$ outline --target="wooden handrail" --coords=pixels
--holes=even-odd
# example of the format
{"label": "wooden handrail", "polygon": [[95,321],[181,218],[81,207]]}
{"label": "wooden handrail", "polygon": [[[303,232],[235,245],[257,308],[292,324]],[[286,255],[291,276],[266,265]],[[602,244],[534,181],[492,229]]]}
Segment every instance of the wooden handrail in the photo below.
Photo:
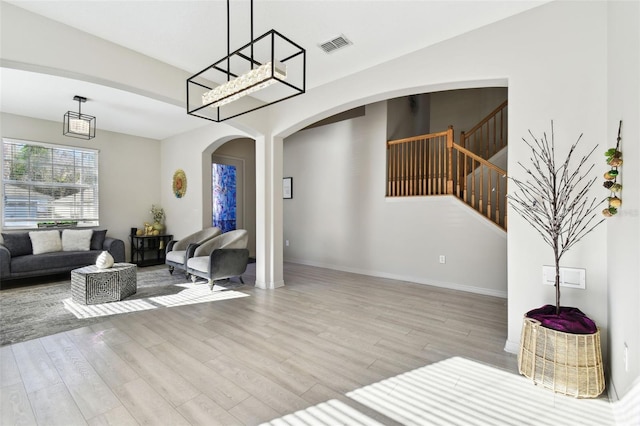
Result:
{"label": "wooden handrail", "polygon": [[468,156],[472,158],[483,165],[495,171],[501,175],[506,176],[506,171],[484,159],[476,154],[453,142],[453,148]]}
{"label": "wooden handrail", "polygon": [[445,131],[427,134],[400,139],[397,140],[387,141],[387,146],[390,146],[398,144],[413,142],[426,139],[433,139],[444,136],[447,136],[450,131],[452,131],[453,127],[449,125],[449,129]]}
{"label": "wooden handrail", "polygon": [[508,100],[505,100],[504,102],[497,107],[482,120],[472,128],[464,133],[467,134],[471,134],[477,131],[478,130],[485,124],[489,121],[499,112],[508,105]]}
{"label": "wooden handrail", "polygon": [[507,129],[507,109],[508,101],[504,101],[488,115],[468,131],[464,131],[460,133],[459,145],[481,156],[486,159],[488,159],[495,155],[507,145],[508,132]]}

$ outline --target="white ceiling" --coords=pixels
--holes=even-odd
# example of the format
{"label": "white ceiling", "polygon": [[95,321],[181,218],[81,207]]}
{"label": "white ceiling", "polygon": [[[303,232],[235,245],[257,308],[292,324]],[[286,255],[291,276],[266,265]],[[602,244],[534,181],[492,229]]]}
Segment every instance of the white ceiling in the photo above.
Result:
{"label": "white ceiling", "polygon": [[[307,90],[521,12],[544,3],[549,0],[516,1],[452,0],[372,1],[254,0],[254,37],[274,28],[307,50]],[[192,73],[197,72],[226,55],[226,0],[137,1],[98,0],[90,1],[46,1],[8,0],[12,4],[108,40]],[[61,122],[66,110],[77,110],[77,103],[72,100],[74,94],[85,96],[90,100],[82,106],[83,112],[97,117],[98,130],[108,130],[158,139],[162,139],[211,122],[186,115],[185,107],[166,103],[135,94],[87,82],[2,67],[0,77],[2,84],[0,110],[5,112]],[[231,50],[250,42],[249,0],[233,0],[231,4]],[[320,49],[319,44],[343,33],[354,45],[327,55]],[[47,96],[42,96],[42,87],[47,87]],[[25,99],[38,99],[38,102],[25,102]]]}

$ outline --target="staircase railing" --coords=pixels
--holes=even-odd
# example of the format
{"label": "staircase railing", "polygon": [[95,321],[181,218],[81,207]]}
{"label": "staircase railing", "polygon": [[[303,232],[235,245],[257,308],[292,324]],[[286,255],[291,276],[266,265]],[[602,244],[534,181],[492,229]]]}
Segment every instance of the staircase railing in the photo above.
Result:
{"label": "staircase railing", "polygon": [[453,129],[451,126],[447,131],[391,141],[387,141],[387,197],[402,196],[441,195],[452,193],[453,187],[452,174],[448,171],[451,167],[451,157],[450,153],[453,141]]}
{"label": "staircase railing", "polygon": [[507,178],[506,171],[455,143],[453,147],[455,169],[457,170],[457,176],[454,180],[455,184],[455,195],[493,222],[506,230],[507,224],[506,201]]}
{"label": "staircase railing", "polygon": [[507,145],[507,110],[508,101],[505,101],[496,108],[473,128],[468,131],[460,133],[460,140],[459,145],[473,153],[474,153],[485,159],[489,159]]}
{"label": "staircase railing", "polygon": [[453,127],[445,131],[387,142],[387,197],[397,197],[438,195],[454,195],[499,226],[506,230],[507,221],[505,204],[506,190],[506,172],[470,150],[454,142],[453,137]]}

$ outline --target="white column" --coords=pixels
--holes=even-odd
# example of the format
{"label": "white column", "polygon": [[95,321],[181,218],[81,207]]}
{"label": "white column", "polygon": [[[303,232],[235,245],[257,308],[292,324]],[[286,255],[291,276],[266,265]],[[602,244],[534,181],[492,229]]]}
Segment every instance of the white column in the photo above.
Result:
{"label": "white column", "polygon": [[255,286],[264,289],[273,289],[284,286],[283,271],[283,219],[282,184],[283,144],[283,138],[274,138],[269,134],[256,138],[256,279]]}

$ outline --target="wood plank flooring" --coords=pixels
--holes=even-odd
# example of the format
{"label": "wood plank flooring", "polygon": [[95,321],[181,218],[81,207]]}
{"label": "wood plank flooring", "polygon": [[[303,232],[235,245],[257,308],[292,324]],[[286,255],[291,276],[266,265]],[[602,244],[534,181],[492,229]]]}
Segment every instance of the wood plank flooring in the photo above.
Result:
{"label": "wood plank flooring", "polygon": [[[516,357],[503,351],[507,330],[506,299],[447,290],[434,287],[293,264],[285,264],[285,287],[267,292],[247,285],[236,289],[251,296],[247,297],[116,316],[98,324],[1,348],[2,425],[17,424],[60,425],[125,425],[129,424],[170,425],[186,424],[255,425],[334,399],[385,425],[398,423],[344,396],[348,392],[393,376],[458,355],[516,373]],[[255,281],[251,267],[245,276],[245,282]]]}

